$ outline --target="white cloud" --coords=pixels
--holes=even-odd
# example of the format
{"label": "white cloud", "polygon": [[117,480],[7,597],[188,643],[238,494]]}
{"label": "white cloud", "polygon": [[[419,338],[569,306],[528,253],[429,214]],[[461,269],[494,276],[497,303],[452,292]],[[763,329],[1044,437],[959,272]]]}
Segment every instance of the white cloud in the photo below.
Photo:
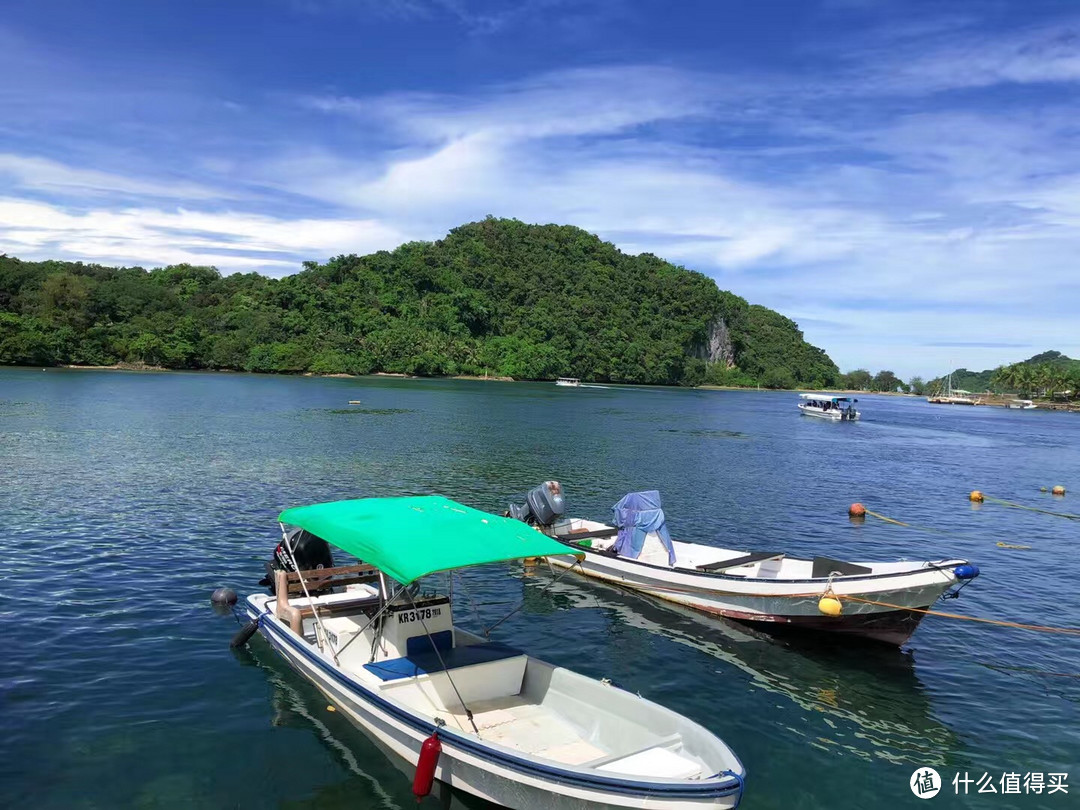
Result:
{"label": "white cloud", "polygon": [[344,253],[364,253],[395,246],[403,240],[402,234],[386,224],[368,220],[339,220],[285,219],[229,212],[211,213],[179,209],[174,211],[140,208],[72,213],[56,205],[0,197],[0,250],[25,258],[64,258],[154,266],[178,263],[211,264],[225,271],[263,270],[278,276],[297,271],[300,260]]}

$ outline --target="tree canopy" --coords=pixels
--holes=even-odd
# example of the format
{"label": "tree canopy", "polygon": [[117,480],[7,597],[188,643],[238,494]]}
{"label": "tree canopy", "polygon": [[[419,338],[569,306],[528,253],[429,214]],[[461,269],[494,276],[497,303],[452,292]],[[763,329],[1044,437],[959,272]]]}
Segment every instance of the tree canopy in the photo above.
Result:
{"label": "tree canopy", "polygon": [[[1071,358],[1058,351],[1050,350],[1013,364],[979,372],[958,369],[952,373],[952,388],[976,392],[1017,392],[1027,394],[1070,390],[1080,387],[1080,360]],[[928,382],[927,388],[934,392],[945,389],[948,374]]]}
{"label": "tree canopy", "polygon": [[[578,228],[490,218],[454,229],[442,241],[409,243],[366,256],[342,255],[323,264],[307,262],[298,274],[274,280],[255,273],[221,276],[215,268],[177,265],[150,270],[54,261],[30,262],[0,256],[0,365],[108,365],[120,362],[187,369],[229,369],[259,372],[368,373],[378,371],[423,375],[492,374],[527,380],[569,375],[588,380],[661,384],[727,383],[781,387],[832,385],[839,370],[821,349],[808,345],[792,320],[719,289],[710,278],[646,254],[631,256]],[[730,357],[710,364],[701,351],[719,322],[732,343]]]}

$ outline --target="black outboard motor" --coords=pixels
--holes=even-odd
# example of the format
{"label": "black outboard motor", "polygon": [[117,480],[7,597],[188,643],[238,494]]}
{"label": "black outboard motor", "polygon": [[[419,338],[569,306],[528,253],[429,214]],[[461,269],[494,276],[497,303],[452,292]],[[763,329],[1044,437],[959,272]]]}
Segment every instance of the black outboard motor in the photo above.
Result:
{"label": "black outboard motor", "polygon": [[[334,566],[330,545],[324,540],[300,528],[296,528],[286,533],[287,541],[297,565],[301,571],[329,568]],[[284,538],[276,547],[271,561],[266,564],[267,575],[259,582],[260,585],[268,587],[271,594],[275,594],[275,572],[279,570],[294,571],[293,562],[284,546]]]}
{"label": "black outboard motor", "polygon": [[534,525],[549,526],[558,518],[562,517],[565,512],[565,505],[560,483],[556,481],[548,481],[529,492],[526,497],[526,504],[521,506],[510,505],[507,515],[512,518]]}

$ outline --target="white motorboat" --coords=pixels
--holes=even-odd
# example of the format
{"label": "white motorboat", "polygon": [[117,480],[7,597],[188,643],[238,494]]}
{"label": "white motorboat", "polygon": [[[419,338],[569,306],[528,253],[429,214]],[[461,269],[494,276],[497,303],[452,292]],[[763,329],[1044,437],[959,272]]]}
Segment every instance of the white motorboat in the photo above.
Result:
{"label": "white motorboat", "polygon": [[581,383],[578,378],[560,377],[555,382],[555,386],[566,387],[580,387]]}
{"label": "white motorboat", "polygon": [[527,505],[510,509],[513,517],[533,522],[575,554],[585,553],[583,561],[573,557],[550,557],[551,562],[612,583],[705,612],[751,623],[763,630],[784,627],[828,631],[900,645],[908,640],[929,608],[955,586],[961,587],[979,574],[978,567],[961,558],[929,561],[851,562],[824,556],[809,558],[792,557],[780,551],[746,551],[671,540],[658,492],[631,493],[614,506],[615,526],[587,519],[563,518],[564,504],[559,482],[547,482],[529,493]]}
{"label": "white motorboat", "polygon": [[805,393],[800,395],[803,401],[798,404],[798,408],[805,415],[828,419],[835,421],[854,421],[860,418],[860,412],[854,407],[858,400],[846,397],[817,393]]}
{"label": "white motorboat", "polygon": [[[288,509],[279,516],[284,534],[266,583],[273,583],[275,593],[248,596],[244,607],[251,622],[236,640],[242,644],[256,629],[347,718],[394,755],[417,767],[413,793],[426,796],[433,780],[511,808],[733,808],[740,802],[745,770],[729,746],[700,725],[638,695],[536,659],[507,644],[496,643],[453,626],[450,596],[428,591],[432,573],[502,560],[567,554],[566,546],[519,522],[481,512],[437,496],[353,500]],[[365,562],[334,568],[326,540]]]}
{"label": "white motorboat", "polygon": [[1020,399],[1014,399],[1005,404],[1007,409],[1034,409],[1037,407],[1032,400]]}

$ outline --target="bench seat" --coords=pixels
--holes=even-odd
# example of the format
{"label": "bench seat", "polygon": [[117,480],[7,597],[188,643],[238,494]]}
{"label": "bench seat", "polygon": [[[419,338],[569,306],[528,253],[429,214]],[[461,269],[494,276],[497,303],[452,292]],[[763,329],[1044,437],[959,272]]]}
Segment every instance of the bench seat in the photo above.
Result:
{"label": "bench seat", "polygon": [[383,681],[392,681],[506,659],[523,656],[523,652],[510,646],[495,642],[440,649],[438,654],[431,650],[412,654],[407,656],[373,663],[365,664],[363,668]]}

